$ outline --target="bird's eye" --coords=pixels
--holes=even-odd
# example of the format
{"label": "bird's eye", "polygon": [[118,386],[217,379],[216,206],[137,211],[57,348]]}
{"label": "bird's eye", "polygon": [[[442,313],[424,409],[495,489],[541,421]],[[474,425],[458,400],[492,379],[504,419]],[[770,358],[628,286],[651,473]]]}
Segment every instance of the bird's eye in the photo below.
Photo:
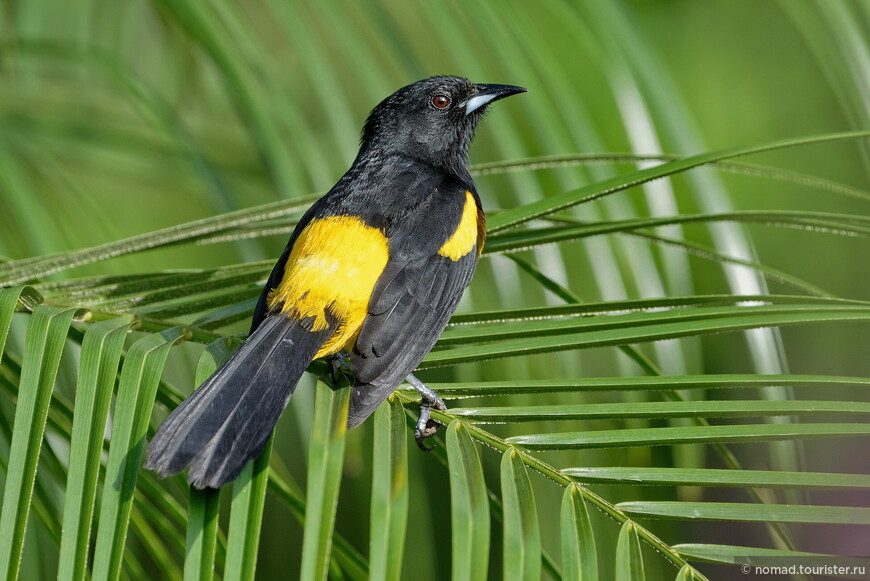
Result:
{"label": "bird's eye", "polygon": [[432,97],[431,102],[434,107],[438,109],[445,109],[450,105],[451,101],[448,97],[442,94],[437,94]]}

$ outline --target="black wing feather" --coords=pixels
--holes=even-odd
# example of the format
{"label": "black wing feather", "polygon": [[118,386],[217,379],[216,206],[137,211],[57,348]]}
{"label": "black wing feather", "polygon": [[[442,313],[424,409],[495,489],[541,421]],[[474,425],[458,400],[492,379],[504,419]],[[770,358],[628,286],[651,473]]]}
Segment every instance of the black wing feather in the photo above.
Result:
{"label": "black wing feather", "polygon": [[[358,383],[352,392],[348,415],[348,428],[353,427],[365,420],[416,367],[434,345],[449,320],[472,277],[478,254],[474,250],[456,262],[437,254],[401,265],[402,275],[398,274],[386,282],[382,288],[376,287],[371,309],[363,325],[351,357],[351,368],[357,378]],[[385,310],[384,305],[393,305]]]}

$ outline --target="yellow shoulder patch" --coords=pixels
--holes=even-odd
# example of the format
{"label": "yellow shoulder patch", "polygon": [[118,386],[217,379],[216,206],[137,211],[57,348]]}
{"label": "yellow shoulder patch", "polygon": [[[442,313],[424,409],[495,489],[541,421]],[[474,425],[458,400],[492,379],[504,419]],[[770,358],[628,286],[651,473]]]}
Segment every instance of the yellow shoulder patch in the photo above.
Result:
{"label": "yellow shoulder patch", "polygon": [[478,254],[482,249],[480,217],[480,211],[471,192],[466,192],[466,198],[461,219],[457,228],[449,239],[438,249],[438,254],[457,261],[469,253],[479,241]]}
{"label": "yellow shoulder patch", "polygon": [[368,305],[373,289],[389,259],[388,240],[379,229],[367,225],[360,218],[351,216],[333,216],[313,220],[306,226],[295,241],[284,270],[284,275],[279,285],[268,296],[269,309],[280,304],[281,312],[300,320],[315,317],[311,329],[315,331],[326,329],[328,323],[326,317],[327,311],[339,320],[339,327],[315,357],[320,357],[337,352],[354,341],[367,314]]}

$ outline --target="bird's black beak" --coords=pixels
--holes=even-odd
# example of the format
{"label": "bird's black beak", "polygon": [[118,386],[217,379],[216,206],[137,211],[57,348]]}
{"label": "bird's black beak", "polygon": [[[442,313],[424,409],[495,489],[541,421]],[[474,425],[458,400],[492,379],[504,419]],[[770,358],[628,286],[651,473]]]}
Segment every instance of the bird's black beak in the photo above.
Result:
{"label": "bird's black beak", "polygon": [[526,88],[517,86],[497,84],[479,84],[474,86],[479,90],[476,94],[467,100],[465,104],[465,113],[467,115],[489,103],[518,93],[527,92]]}

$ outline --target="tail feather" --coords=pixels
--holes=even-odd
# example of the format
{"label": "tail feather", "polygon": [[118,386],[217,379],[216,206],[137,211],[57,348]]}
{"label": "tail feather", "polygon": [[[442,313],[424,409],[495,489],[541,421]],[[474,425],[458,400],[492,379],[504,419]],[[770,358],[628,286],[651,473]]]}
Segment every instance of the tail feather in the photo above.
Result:
{"label": "tail feather", "polygon": [[251,335],[237,352],[196,391],[170,414],[160,427],[151,442],[145,467],[164,477],[180,472],[189,466],[188,480],[196,488],[217,488],[237,477],[246,464],[260,453],[268,440],[281,413],[289,401],[304,370],[332,332],[332,327],[315,333],[304,329],[298,321],[278,315],[267,317]]}

